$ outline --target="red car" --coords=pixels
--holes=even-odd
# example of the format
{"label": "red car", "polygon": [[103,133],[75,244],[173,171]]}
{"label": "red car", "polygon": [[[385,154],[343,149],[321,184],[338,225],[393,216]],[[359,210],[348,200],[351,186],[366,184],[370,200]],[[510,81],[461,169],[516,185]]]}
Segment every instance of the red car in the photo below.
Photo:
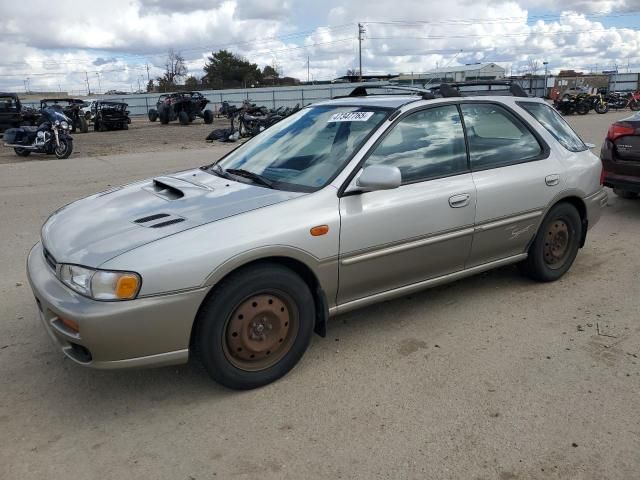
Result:
{"label": "red car", "polygon": [[601,151],[601,158],[603,165],[603,185],[613,188],[615,195],[625,198],[636,198],[640,192],[640,112],[629,117],[618,121],[612,124],[609,129]]}

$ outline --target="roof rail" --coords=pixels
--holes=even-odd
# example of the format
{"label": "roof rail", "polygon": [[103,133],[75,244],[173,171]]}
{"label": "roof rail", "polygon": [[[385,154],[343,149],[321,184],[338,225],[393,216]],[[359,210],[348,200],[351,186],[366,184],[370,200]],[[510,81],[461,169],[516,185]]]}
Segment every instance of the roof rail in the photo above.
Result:
{"label": "roof rail", "polygon": [[[463,93],[481,95],[509,95],[517,97],[529,97],[521,85],[511,81],[481,81],[479,82],[470,82],[448,83],[444,83],[439,86],[430,89],[434,94],[438,94],[443,97],[456,97],[463,96]],[[493,86],[508,86],[508,89],[492,89]],[[471,88],[467,89],[464,87],[488,87],[475,90]]]}
{"label": "roof rail", "polygon": [[[355,97],[368,96],[369,94],[368,89],[379,89],[396,90],[400,92],[407,92],[419,95],[424,99],[432,99],[436,98],[433,92],[427,89],[415,87],[406,86],[386,85],[375,85],[373,86],[359,86],[354,89],[347,97]],[[339,96],[334,98],[340,98]]]}

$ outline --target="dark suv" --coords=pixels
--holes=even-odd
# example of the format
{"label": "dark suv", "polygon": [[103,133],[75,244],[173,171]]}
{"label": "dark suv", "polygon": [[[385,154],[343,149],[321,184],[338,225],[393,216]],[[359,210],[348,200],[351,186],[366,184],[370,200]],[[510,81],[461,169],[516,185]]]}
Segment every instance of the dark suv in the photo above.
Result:
{"label": "dark suv", "polygon": [[601,158],[603,165],[603,175],[604,185],[613,188],[615,194],[624,198],[636,198],[640,192],[640,112],[631,116],[613,123],[609,129],[601,151]]}

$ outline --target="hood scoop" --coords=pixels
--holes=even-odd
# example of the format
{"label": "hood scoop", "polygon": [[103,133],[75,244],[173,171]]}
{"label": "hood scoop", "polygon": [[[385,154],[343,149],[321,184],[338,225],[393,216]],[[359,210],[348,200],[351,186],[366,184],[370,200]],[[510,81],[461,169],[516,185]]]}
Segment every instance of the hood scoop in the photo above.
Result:
{"label": "hood scoop", "polygon": [[184,192],[175,184],[179,182],[172,182],[168,177],[162,177],[161,179],[159,178],[154,179],[152,188],[154,193],[159,196],[168,200],[176,200],[180,199],[184,197]]}
{"label": "hood scoop", "polygon": [[185,218],[180,216],[171,214],[163,213],[159,213],[140,218],[133,221],[133,223],[137,224],[144,227],[151,228],[161,228],[176,224],[185,221]]}

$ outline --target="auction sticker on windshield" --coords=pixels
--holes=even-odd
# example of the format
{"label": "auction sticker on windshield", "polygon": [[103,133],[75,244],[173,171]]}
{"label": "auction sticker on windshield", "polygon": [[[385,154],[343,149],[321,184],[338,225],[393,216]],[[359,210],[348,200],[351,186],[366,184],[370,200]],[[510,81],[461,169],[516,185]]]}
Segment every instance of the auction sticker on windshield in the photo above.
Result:
{"label": "auction sticker on windshield", "polygon": [[374,114],[374,112],[343,112],[341,113],[335,113],[329,118],[328,123],[335,122],[354,122],[359,121],[364,122],[369,120]]}

